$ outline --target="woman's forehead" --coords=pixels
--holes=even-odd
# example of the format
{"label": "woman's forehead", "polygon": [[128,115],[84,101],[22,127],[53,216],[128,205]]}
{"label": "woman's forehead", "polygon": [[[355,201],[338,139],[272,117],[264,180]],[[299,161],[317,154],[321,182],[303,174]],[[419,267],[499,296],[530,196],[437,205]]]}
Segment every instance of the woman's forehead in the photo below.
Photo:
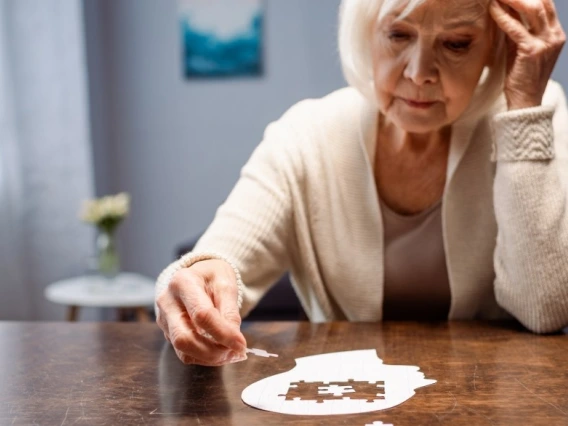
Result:
{"label": "woman's forehead", "polygon": [[488,17],[487,0],[427,0],[418,5],[408,13],[407,7],[410,1],[401,0],[392,10],[388,11],[385,17],[391,18],[390,20],[402,19],[413,24],[423,24],[435,22],[439,24],[442,22],[448,26],[457,25],[463,23],[471,23],[483,26]]}

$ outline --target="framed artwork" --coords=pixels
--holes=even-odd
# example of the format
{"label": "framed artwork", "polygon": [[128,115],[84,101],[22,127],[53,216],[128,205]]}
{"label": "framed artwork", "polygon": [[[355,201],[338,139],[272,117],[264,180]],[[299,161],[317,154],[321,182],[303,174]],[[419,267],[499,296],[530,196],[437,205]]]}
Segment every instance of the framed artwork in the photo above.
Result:
{"label": "framed artwork", "polygon": [[186,78],[200,78],[246,76],[260,76],[263,71],[263,29],[264,9],[263,0],[179,0],[180,18],[182,45],[183,73]]}

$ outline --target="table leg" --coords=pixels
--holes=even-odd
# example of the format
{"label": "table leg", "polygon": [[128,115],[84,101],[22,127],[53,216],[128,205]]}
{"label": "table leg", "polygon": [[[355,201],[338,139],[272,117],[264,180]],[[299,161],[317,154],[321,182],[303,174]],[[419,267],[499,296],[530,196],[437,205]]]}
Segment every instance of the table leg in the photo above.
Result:
{"label": "table leg", "polygon": [[118,314],[118,320],[119,322],[123,322],[127,320],[128,316],[128,309],[126,308],[117,308]]}
{"label": "table leg", "polygon": [[136,316],[138,321],[143,322],[150,322],[150,317],[146,308],[144,307],[139,307],[137,308],[136,309]]}
{"label": "table leg", "polygon": [[67,316],[67,321],[73,322],[77,321],[79,307],[75,305],[72,305],[68,307]]}

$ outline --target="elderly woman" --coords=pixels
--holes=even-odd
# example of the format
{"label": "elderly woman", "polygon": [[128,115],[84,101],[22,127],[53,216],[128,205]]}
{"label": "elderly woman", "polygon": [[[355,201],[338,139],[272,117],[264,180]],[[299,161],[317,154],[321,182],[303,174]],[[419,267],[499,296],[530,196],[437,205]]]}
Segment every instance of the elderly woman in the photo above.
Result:
{"label": "elderly woman", "polygon": [[300,102],[267,128],[263,140],[243,169],[240,180],[193,251],[165,269],[157,283],[157,321],[183,362],[215,366],[244,359],[245,341],[239,329],[241,320],[285,270],[290,270],[296,291],[311,321],[375,321],[392,318],[435,319],[495,319],[513,316],[533,332],[552,332],[568,325],[568,113],[562,87],[548,80],[566,39],[551,0],[343,0],[340,14],[339,45],[344,73],[350,86],[320,99]]}

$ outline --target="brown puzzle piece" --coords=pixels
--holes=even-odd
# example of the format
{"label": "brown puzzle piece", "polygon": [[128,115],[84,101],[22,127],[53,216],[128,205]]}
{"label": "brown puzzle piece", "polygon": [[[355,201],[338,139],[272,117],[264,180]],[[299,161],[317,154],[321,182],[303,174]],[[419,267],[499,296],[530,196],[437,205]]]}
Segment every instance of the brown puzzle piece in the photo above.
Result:
{"label": "brown puzzle piece", "polygon": [[[278,396],[285,396],[285,400],[311,400],[321,404],[326,400],[340,400],[344,399],[361,400],[365,400],[371,402],[384,399],[384,381],[373,382],[357,381],[349,378],[348,382],[308,382],[302,381],[290,383],[289,389],[285,395]],[[354,392],[347,392],[337,396],[332,393],[318,393],[329,389],[332,385],[354,390]]]}

